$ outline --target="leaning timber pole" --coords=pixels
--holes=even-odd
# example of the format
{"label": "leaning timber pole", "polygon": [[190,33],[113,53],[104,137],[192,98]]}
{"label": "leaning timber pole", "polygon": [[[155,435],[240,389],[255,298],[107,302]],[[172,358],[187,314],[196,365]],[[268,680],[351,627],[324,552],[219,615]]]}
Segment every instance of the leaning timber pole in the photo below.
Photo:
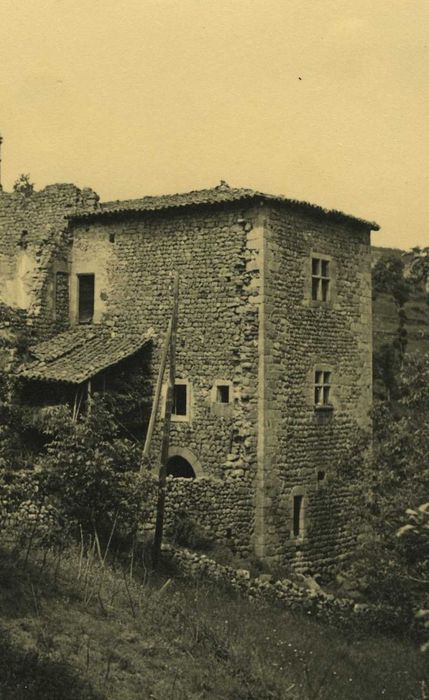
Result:
{"label": "leaning timber pole", "polygon": [[140,473],[149,463],[149,458],[152,439],[161,395],[162,384],[168,355],[169,353],[173,322],[174,308],[173,309],[173,314],[169,321],[163,347],[155,390],[154,399],[152,405],[151,413],[143,451],[140,469]]}
{"label": "leaning timber pole", "polygon": [[169,448],[171,416],[173,405],[173,394],[175,379],[176,341],[178,319],[179,277],[176,271],[174,281],[174,289],[173,310],[171,320],[171,331],[169,339],[169,371],[166,398],[165,414],[164,418],[158,484],[158,496],[155,531],[152,554],[152,560],[153,570],[157,569],[159,562],[163,532],[165,500],[166,486],[166,472]]}

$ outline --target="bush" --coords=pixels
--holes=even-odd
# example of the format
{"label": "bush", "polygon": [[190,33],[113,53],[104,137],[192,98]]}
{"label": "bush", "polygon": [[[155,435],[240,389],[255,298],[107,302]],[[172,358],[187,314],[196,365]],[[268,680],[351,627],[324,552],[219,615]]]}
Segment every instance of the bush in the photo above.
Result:
{"label": "bush", "polygon": [[351,519],[359,532],[358,546],[352,554],[346,572],[348,578],[373,602],[394,604],[407,611],[411,619],[414,610],[423,607],[429,588],[429,560],[427,548],[417,530],[412,530],[408,537],[397,537],[397,532],[404,524],[404,512],[407,507],[417,513],[423,495],[429,493],[429,466],[427,460],[427,426],[429,422],[429,355],[422,357],[406,356],[397,377],[398,394],[395,400],[387,400],[374,404],[374,449],[372,459],[361,460],[345,465],[341,476],[353,491]]}
{"label": "bush", "polygon": [[94,404],[91,414],[83,416],[74,423],[69,412],[67,422],[63,419],[60,426],[50,425],[53,436],[46,453],[40,461],[41,487],[43,492],[53,498],[65,520],[79,524],[83,532],[96,533],[100,539],[105,541],[111,537],[124,544],[129,544],[147,517],[153,500],[154,481],[149,472],[139,472],[140,449],[128,440],[117,437],[117,430],[110,413],[101,402]]}

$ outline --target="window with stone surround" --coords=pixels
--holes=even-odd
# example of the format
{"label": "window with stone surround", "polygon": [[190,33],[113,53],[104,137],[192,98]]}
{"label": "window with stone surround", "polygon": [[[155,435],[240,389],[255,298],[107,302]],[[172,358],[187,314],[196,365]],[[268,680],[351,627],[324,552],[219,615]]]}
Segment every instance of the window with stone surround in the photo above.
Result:
{"label": "window with stone surround", "polygon": [[229,384],[218,384],[216,388],[216,399],[217,403],[226,404],[230,403],[230,388]]}
{"label": "window with stone surround", "polygon": [[303,532],[304,526],[304,522],[303,495],[295,495],[293,498],[293,533],[294,537],[301,537]]}
{"label": "window with stone surround", "polygon": [[191,389],[189,381],[185,379],[176,379],[173,390],[172,421],[190,421],[190,397]]}
{"label": "window with stone surround", "polygon": [[308,499],[305,485],[301,485],[293,488],[290,494],[290,535],[291,539],[299,542],[305,539],[306,533],[308,527],[306,510],[307,512]]}
{"label": "window with stone surround", "polygon": [[311,260],[311,297],[313,301],[327,302],[330,301],[331,291],[331,261],[326,257],[320,256],[313,256]]}
{"label": "window with stone surround", "polygon": [[92,323],[94,312],[95,284],[95,274],[77,274],[78,282],[78,317],[79,323]]}
{"label": "window with stone surround", "polygon": [[332,408],[331,394],[332,390],[332,372],[330,369],[316,368],[314,374],[314,404],[316,408]]}
{"label": "window with stone surround", "polygon": [[215,381],[212,387],[211,394],[211,401],[216,404],[221,404],[226,405],[232,403],[233,399],[233,386],[231,381],[227,380],[220,379]]}

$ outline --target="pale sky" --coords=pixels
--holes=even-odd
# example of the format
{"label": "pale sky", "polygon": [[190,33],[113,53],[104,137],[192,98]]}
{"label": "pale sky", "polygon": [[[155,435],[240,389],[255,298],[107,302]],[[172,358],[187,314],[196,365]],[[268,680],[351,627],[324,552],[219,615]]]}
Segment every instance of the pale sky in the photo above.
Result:
{"label": "pale sky", "polygon": [[414,245],[429,245],[429,0],[0,0],[0,131],[4,137],[2,181],[8,191],[20,173],[29,173],[38,190],[52,182],[72,182],[95,189],[104,201],[212,187],[224,179],[230,184],[306,200],[379,222],[383,230],[372,235],[374,244],[407,248]]}

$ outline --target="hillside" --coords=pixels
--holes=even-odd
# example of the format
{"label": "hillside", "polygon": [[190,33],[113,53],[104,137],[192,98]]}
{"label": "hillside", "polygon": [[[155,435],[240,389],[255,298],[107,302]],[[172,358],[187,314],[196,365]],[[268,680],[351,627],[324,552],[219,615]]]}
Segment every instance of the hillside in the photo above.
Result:
{"label": "hillside", "polygon": [[389,639],[381,634],[337,630],[272,605],[249,602],[222,588],[182,579],[170,570],[145,582],[118,567],[100,566],[92,558],[70,549],[58,561],[33,553],[26,564],[16,558],[16,551],[2,549],[0,553],[0,696],[2,700],[145,700],[216,698],[221,700],[315,699],[336,700],[386,698],[424,698],[426,676],[424,656],[409,641]]}
{"label": "hillside", "polygon": [[[405,325],[408,340],[407,351],[421,353],[429,352],[429,295],[423,286],[413,285],[409,301],[405,305],[406,320]],[[399,323],[398,308],[392,296],[384,293],[377,296],[373,302],[373,326],[374,348],[378,349],[383,343],[390,342],[395,338]],[[402,259],[405,264],[405,277],[409,269],[410,253],[396,249],[375,247],[372,249],[373,265],[382,257],[394,256]]]}

